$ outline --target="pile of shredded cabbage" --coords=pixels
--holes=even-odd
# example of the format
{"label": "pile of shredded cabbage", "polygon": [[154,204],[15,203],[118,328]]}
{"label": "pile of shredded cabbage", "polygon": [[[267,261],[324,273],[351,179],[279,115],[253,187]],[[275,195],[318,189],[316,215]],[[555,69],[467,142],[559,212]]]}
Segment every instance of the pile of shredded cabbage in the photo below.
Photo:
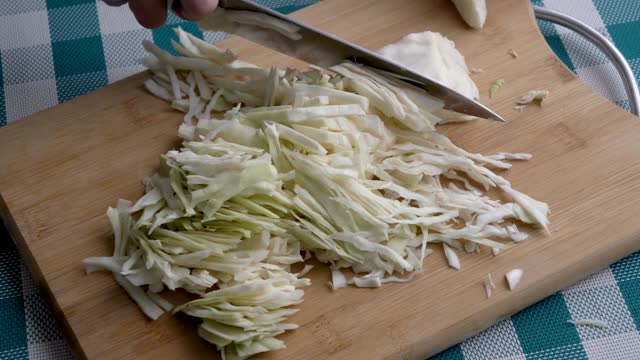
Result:
{"label": "pile of shredded cabbage", "polygon": [[[238,61],[235,56],[178,29],[179,42],[172,43],[179,56],[171,55],[147,41],[143,44],[150,54],[143,61],[154,75],[144,85],[152,93],[186,114],[179,131],[183,147],[162,154],[159,172],[143,181],[147,191],[135,204],[122,200],[107,212],[115,234],[114,256],[85,259],[87,271],[109,270],[149,318],[156,319],[173,306],[158,294],[165,289],[183,289],[202,297],[174,309],[202,319],[198,334],[221,349],[224,359],[241,359],[260,352],[285,348],[275,336],[296,326],[285,321],[296,310],[288,307],[302,302],[303,288],[311,283],[303,276],[310,267],[295,275],[289,267],[304,260],[300,253],[310,254],[333,269],[332,286],[378,287],[387,282],[405,282],[422,269],[429,244],[441,244],[452,267],[461,267],[455,251],[479,252],[482,247],[499,251],[527,238],[510,219],[547,228],[548,206],[518,191],[493,171],[512,167],[505,160],[527,160],[530,155],[501,153],[489,157],[464,151],[434,129],[438,123],[467,118],[443,109],[442,101],[412,87],[350,62],[334,67],[335,76],[315,71],[264,69]],[[488,197],[483,191],[498,186],[513,202],[504,203]],[[348,269],[358,275],[348,278],[339,269]],[[224,117],[213,117],[224,110]]]}

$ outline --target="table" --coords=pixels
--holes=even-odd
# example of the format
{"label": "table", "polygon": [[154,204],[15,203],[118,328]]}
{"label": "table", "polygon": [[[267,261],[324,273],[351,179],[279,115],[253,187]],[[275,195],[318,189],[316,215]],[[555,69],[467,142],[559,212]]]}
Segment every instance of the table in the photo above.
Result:
{"label": "table", "polygon": [[[201,33],[193,23],[186,22],[172,15],[164,27],[153,30],[141,29],[126,7],[112,8],[94,0],[24,0],[0,2],[0,126],[16,121],[32,113],[45,109],[143,70],[136,60],[145,54],[140,44],[144,38],[168,49],[173,27],[179,26],[212,42],[222,39],[225,35],[221,33]],[[437,355],[434,359],[636,359],[640,356],[640,254],[635,253],[596,274],[549,297],[471,338]],[[0,359],[71,359],[73,355],[47,304],[39,294],[6,231],[0,227]],[[614,42],[629,61],[637,77],[640,73],[640,0],[531,0],[534,4],[548,7],[576,17],[595,28]],[[602,54],[585,40],[565,29],[543,22],[538,22],[547,41],[561,60],[593,89],[625,109],[629,109],[622,84],[614,68]],[[316,0],[260,0],[259,3],[285,13],[313,4]],[[608,329],[575,327],[563,320],[586,318],[605,320],[610,324]]]}

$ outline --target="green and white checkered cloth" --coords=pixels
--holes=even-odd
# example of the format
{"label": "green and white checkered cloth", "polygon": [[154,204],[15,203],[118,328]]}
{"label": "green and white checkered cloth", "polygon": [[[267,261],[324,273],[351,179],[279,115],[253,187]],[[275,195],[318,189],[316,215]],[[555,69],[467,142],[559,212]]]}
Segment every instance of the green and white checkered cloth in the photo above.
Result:
{"label": "green and white checkered cloth", "polygon": [[[201,32],[192,24],[171,16],[166,26],[155,30],[140,28],[126,7],[112,8],[94,0],[0,0],[0,126],[17,120],[143,70],[135,61],[143,55],[142,39],[151,39],[162,47],[168,48],[173,26],[181,26],[186,30],[201,36]],[[640,359],[640,253],[635,253],[593,276],[547,298],[483,332],[437,355],[434,359]],[[0,359],[69,359],[73,356],[47,304],[39,294],[7,233],[0,226]],[[531,0],[535,4],[552,8],[581,19],[611,39],[628,59],[636,75],[640,75],[640,0]],[[540,26],[548,42],[564,63],[593,88],[623,108],[629,108],[623,87],[612,64],[587,41],[565,29],[541,21]],[[257,2],[288,14],[318,0],[263,0]],[[608,329],[571,326],[566,320],[587,318],[608,321]],[[225,36],[219,33],[208,33],[203,36],[207,41],[217,41]]]}

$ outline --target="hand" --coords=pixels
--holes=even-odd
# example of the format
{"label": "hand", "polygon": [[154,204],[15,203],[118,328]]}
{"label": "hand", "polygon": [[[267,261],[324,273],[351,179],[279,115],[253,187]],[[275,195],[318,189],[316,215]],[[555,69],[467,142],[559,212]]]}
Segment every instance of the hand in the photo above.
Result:
{"label": "hand", "polygon": [[[128,3],[131,10],[139,23],[146,28],[156,28],[163,25],[167,16],[167,0],[103,0],[107,5],[116,6],[120,6]],[[218,6],[218,0],[174,0],[172,4],[172,10],[180,17],[186,20],[195,21],[202,19],[211,13]]]}

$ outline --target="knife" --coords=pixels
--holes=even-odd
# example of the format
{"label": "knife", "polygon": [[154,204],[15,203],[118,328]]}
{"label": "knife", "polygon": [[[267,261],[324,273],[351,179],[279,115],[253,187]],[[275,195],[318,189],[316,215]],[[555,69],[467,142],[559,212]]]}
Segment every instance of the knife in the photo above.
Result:
{"label": "knife", "polygon": [[219,6],[224,9],[248,11],[264,14],[277,19],[276,22],[282,26],[261,29],[260,31],[243,31],[236,34],[262,45],[288,55],[324,68],[328,68],[348,60],[358,64],[364,65],[407,82],[425,90],[430,94],[443,100],[446,109],[482,118],[502,121],[506,121],[493,111],[476,101],[463,95],[439,82],[417,73],[397,63],[384,58],[374,52],[331,35],[299,21],[247,0],[219,0]]}

